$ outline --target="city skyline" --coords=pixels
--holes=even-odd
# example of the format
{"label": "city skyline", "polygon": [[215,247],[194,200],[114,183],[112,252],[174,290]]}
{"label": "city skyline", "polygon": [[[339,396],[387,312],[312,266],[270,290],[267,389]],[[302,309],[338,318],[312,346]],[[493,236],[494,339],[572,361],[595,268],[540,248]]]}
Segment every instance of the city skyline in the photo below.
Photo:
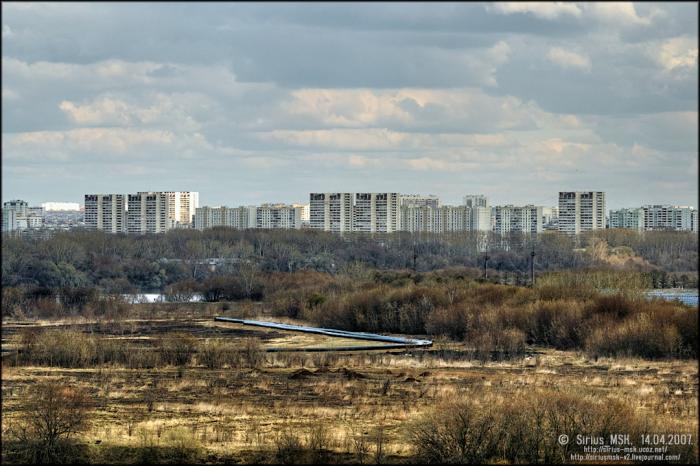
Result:
{"label": "city skyline", "polygon": [[558,191],[605,191],[608,210],[651,204],[698,205],[697,3],[618,3],[356,4],[39,4],[3,3],[2,200],[23,199],[34,205],[49,201],[80,202],[84,193],[185,189],[202,192],[201,205],[248,205],[269,202],[304,202],[310,192],[389,192],[437,194],[446,204],[458,204],[466,192],[484,193],[494,205],[556,205]]}

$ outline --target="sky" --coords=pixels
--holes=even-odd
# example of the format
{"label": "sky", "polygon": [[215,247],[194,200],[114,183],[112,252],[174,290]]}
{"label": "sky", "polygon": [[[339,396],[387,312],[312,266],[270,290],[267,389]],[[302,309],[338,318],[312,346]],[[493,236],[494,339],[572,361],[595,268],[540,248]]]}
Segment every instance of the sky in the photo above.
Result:
{"label": "sky", "polygon": [[608,209],[651,204],[698,205],[698,3],[693,3],[131,3],[2,3],[2,196],[4,200],[19,198],[34,204],[49,201],[82,202],[84,194],[167,190],[200,192],[200,205],[243,205],[270,202],[308,202],[310,192],[389,192],[437,194],[445,204],[460,203],[463,194],[487,194],[492,205],[521,204],[556,205],[559,190],[605,190]]}

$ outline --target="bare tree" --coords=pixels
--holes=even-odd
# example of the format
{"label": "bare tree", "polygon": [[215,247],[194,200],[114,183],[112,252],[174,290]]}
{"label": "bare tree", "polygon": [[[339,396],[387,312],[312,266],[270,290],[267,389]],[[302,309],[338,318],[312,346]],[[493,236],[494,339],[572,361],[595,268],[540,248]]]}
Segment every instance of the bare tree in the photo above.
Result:
{"label": "bare tree", "polygon": [[87,429],[88,395],[81,389],[67,386],[55,380],[51,380],[36,384],[30,388],[23,410],[16,424],[10,430],[11,438],[16,440],[23,459],[31,463],[48,463],[66,461],[64,457],[67,452],[67,441],[73,436]]}

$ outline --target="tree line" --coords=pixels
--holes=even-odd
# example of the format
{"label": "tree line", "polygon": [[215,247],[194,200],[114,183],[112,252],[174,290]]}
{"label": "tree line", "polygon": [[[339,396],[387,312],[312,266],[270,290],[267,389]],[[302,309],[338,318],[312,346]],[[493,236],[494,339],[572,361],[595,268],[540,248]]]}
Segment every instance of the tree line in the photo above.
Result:
{"label": "tree line", "polygon": [[526,280],[529,275],[531,252],[535,251],[535,269],[537,273],[569,269],[602,268],[643,271],[659,275],[658,281],[669,285],[688,286],[697,283],[698,234],[690,232],[638,232],[623,230],[603,230],[573,238],[554,232],[547,232],[536,236],[513,234],[502,236],[490,233],[466,232],[447,234],[413,234],[405,232],[372,235],[354,234],[339,235],[313,230],[238,230],[222,227],[203,231],[175,230],[159,235],[127,236],[77,230],[58,233],[49,238],[22,238],[2,237],[2,286],[35,286],[55,289],[93,287],[106,292],[162,292],[169,286],[189,280],[200,282],[223,276],[238,276],[243,295],[255,295],[256,279],[261,274],[309,270],[337,275],[359,266],[373,270],[407,269],[422,272],[454,267],[476,268],[512,276],[515,282]]}

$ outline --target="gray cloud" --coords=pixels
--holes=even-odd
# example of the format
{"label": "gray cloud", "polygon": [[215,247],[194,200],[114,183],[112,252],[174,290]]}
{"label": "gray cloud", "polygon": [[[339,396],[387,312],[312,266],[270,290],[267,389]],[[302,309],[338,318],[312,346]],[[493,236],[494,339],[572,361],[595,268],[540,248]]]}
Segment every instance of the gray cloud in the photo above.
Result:
{"label": "gray cloud", "polygon": [[84,192],[153,189],[199,189],[203,203],[218,204],[304,200],[310,191],[329,189],[433,192],[455,202],[466,192],[485,192],[496,202],[553,204],[559,189],[606,189],[611,207],[661,201],[693,204],[697,196],[697,4],[546,4],[266,4],[107,3],[34,4],[4,3],[2,45],[3,197],[23,197],[30,201],[79,200]]}

